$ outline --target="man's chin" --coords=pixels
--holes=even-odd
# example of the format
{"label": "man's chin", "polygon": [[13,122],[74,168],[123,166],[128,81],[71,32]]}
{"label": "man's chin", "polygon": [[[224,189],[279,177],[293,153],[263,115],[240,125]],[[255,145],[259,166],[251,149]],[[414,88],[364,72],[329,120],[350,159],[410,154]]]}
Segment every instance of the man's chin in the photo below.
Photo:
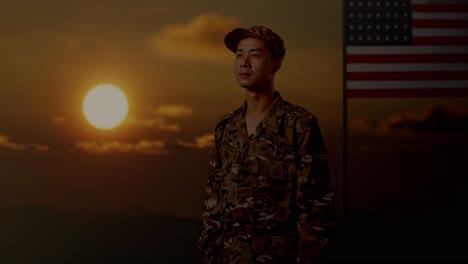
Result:
{"label": "man's chin", "polygon": [[258,85],[254,85],[251,83],[243,82],[239,82],[239,86],[250,92],[260,92],[265,89],[262,87]]}
{"label": "man's chin", "polygon": [[252,87],[253,86],[249,84],[244,82],[239,82],[239,86],[248,90],[250,90]]}
{"label": "man's chin", "polygon": [[257,91],[259,90],[255,87],[247,85],[241,85],[241,87],[245,89],[247,91],[252,92]]}

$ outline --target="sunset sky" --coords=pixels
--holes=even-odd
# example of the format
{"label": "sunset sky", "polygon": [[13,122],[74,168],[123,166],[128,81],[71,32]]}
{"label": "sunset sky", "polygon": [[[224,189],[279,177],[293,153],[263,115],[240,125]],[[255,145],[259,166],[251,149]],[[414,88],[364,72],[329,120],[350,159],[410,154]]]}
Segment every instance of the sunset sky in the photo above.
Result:
{"label": "sunset sky", "polygon": [[[293,1],[286,5],[285,1],[148,1],[102,0],[60,1],[56,0],[34,1],[6,1],[0,10],[0,147],[0,207],[42,205],[70,212],[83,210],[116,211],[137,208],[157,213],[201,219],[202,202],[213,129],[217,121],[226,113],[242,104],[244,92],[234,80],[233,65],[234,56],[223,44],[224,35],[233,28],[254,25],[266,25],[280,34],[285,41],[287,51],[285,60],[276,80],[276,87],[286,100],[304,106],[317,116],[328,147],[330,167],[337,191],[338,205],[341,206],[343,165],[343,78],[342,11],[341,1]],[[350,157],[349,191],[354,208],[372,207],[403,182],[410,183],[408,187],[401,189],[403,201],[414,190],[410,186],[430,186],[424,193],[436,185],[436,180],[425,181],[423,174],[443,170],[442,166],[450,166],[450,156],[467,157],[467,98],[389,98],[385,99],[349,99],[348,106]],[[103,83],[112,84],[122,89],[129,99],[129,116],[120,126],[111,130],[99,130],[89,124],[83,116],[82,105],[85,94],[93,87]],[[430,168],[418,166],[429,161],[442,162]],[[452,174],[450,181],[466,184],[465,180]],[[415,168],[409,167],[407,157],[416,157]],[[398,178],[388,178],[393,172],[401,172]],[[369,158],[386,157],[372,162]],[[448,129],[439,129],[439,124]]]}

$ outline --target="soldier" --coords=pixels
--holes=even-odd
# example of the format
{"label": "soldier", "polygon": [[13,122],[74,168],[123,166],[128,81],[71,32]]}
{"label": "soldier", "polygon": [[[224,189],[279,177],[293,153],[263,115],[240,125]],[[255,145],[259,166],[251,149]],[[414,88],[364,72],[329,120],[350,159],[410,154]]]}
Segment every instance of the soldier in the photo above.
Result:
{"label": "soldier", "polygon": [[228,49],[235,53],[235,75],[239,84],[246,92],[245,100],[241,107],[226,115],[215,127],[215,145],[210,166],[210,171],[207,182],[202,232],[198,244],[204,263],[313,263],[320,254],[328,238],[328,234],[334,219],[334,197],[326,157],[326,151],[320,128],[316,117],[305,109],[284,100],[274,86],[274,76],[280,68],[286,51],[281,37],[270,29],[263,26],[255,26],[248,28],[236,28],[226,35],[224,41]]}

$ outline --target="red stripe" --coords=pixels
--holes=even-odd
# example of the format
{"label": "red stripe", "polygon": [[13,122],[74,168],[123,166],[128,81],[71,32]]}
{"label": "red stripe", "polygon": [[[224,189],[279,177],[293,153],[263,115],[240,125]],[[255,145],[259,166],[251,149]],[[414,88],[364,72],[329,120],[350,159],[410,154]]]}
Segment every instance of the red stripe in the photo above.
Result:
{"label": "red stripe", "polygon": [[468,20],[440,20],[420,19],[416,19],[418,20],[413,20],[412,23],[413,28],[468,28]]}
{"label": "red stripe", "polygon": [[443,36],[445,37],[413,37],[412,44],[415,45],[422,45],[420,46],[429,45],[468,45],[468,36],[457,36],[453,37],[447,36]]}
{"label": "red stripe", "polygon": [[348,81],[367,80],[468,80],[468,71],[463,72],[347,72],[346,77]]}
{"label": "red stripe", "polygon": [[415,12],[452,12],[457,13],[468,12],[468,5],[466,4],[435,4],[431,5],[419,4],[413,4],[412,7],[412,11]]}
{"label": "red stripe", "polygon": [[346,59],[348,63],[410,63],[457,63],[468,62],[468,54],[395,54],[391,55],[347,55]]}
{"label": "red stripe", "polygon": [[356,90],[354,89],[345,91],[348,98],[366,98],[387,97],[385,98],[394,97],[468,97],[468,88],[446,88],[442,89],[366,89]]}

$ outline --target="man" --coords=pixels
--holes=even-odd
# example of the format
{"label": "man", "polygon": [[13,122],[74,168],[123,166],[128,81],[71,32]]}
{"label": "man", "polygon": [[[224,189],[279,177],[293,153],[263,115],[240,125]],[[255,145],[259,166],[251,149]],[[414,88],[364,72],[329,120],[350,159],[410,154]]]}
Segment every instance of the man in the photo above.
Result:
{"label": "man", "polygon": [[245,101],[241,107],[226,115],[217,125],[215,131],[215,145],[207,183],[202,233],[199,240],[199,247],[204,263],[312,263],[320,254],[327,240],[327,234],[333,222],[334,210],[334,198],[326,158],[326,152],[321,132],[316,117],[303,108],[285,101],[275,89],[274,82],[275,73],[280,69],[286,51],[281,37],[270,29],[263,26],[254,26],[246,29],[237,28],[227,34],[224,40],[227,47],[236,54],[235,61],[235,75],[240,86],[246,89]]}

